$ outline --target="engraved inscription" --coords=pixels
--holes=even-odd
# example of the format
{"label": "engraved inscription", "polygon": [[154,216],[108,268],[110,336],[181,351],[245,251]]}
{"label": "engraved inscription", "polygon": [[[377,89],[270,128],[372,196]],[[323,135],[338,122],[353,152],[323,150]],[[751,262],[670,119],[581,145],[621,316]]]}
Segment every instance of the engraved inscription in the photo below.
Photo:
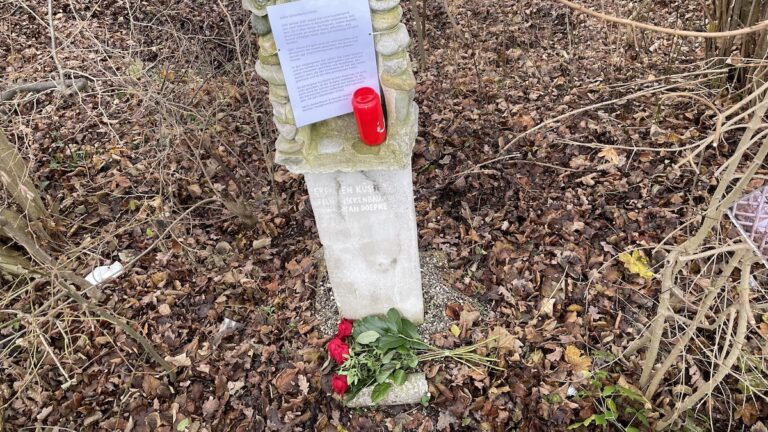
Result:
{"label": "engraved inscription", "polygon": [[395,189],[390,185],[385,185],[380,187],[372,184],[363,184],[361,185],[342,185],[337,189],[326,187],[315,187],[310,190],[313,196],[313,209],[317,212],[321,212],[325,213],[339,211],[344,215],[359,213],[386,211],[390,209],[390,205],[388,197],[392,195]]}

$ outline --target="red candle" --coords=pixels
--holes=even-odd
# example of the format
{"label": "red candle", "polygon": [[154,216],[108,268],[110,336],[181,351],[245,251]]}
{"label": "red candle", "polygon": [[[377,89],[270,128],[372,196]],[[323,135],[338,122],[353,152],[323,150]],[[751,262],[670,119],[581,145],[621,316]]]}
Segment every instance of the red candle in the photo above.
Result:
{"label": "red candle", "polygon": [[366,145],[373,146],[377,146],[383,143],[386,138],[386,129],[381,102],[379,95],[373,88],[367,87],[363,87],[356,90],[353,95],[353,110],[357,124],[359,135],[361,139]]}

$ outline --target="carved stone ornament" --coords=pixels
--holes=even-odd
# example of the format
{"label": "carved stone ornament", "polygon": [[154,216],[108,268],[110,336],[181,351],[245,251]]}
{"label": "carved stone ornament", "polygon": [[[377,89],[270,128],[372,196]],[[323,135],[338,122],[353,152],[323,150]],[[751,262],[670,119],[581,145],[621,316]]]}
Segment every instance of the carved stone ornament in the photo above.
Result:
{"label": "carved stone ornament", "polygon": [[255,72],[269,83],[269,98],[273,108],[273,120],[279,133],[276,143],[276,162],[284,165],[291,171],[297,173],[326,173],[336,171],[346,172],[389,169],[402,169],[409,164],[417,134],[418,108],[414,101],[416,83],[407,49],[410,43],[410,38],[405,25],[401,23],[402,11],[399,0],[369,0],[371,12],[378,71],[381,86],[387,126],[387,140],[381,145],[374,147],[367,146],[359,139],[353,114],[348,114],[300,127],[296,127],[285,82],[267,12],[267,6],[286,3],[292,0],[242,0],[243,7],[252,13],[251,23],[253,32],[258,35],[259,52]]}

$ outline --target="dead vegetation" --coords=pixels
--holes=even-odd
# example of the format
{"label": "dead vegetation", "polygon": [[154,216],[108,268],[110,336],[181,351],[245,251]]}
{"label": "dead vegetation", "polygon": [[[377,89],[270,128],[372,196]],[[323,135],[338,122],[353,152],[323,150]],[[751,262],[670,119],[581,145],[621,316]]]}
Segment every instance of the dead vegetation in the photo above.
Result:
{"label": "dead vegetation", "polygon": [[[590,18],[564,7],[530,2],[420,2],[419,16],[404,2],[411,32],[422,34],[417,48],[421,132],[413,160],[421,249],[444,251],[450,264],[445,276],[453,287],[488,307],[488,321],[479,321],[474,311],[453,303],[444,313],[459,324],[458,336],[446,328],[431,341],[445,349],[501,334],[506,343],[497,350],[505,371],[475,371],[458,364],[435,363],[426,367],[432,399],[429,407],[351,412],[330,397],[323,337],[313,313],[317,237],[302,180],[269,162],[273,133],[265,87],[250,68],[257,54],[239,2],[168,5],[152,2],[67,2],[3,3],[0,37],[1,126],[10,139],[0,139],[2,198],[0,257],[3,287],[0,301],[0,421],[9,431],[31,426],[92,430],[364,430],[379,428],[414,430],[559,430],[611,409],[605,397],[590,386],[625,386],[643,400],[615,397],[620,413],[611,427],[640,427],[640,413],[657,429],[722,430],[729,426],[756,427],[767,414],[765,368],[767,331],[764,271],[722,215],[739,196],[762,185],[766,176],[766,88],[757,80],[736,100],[729,91],[740,76],[760,76],[761,61],[705,61],[705,50],[715,45]],[[700,5],[681,1],[602,8],[599,2],[580,2],[604,16],[627,17],[678,31],[681,23],[704,22]],[[125,264],[124,275],[93,287],[81,278],[94,267],[114,261]],[[618,257],[628,250],[644,251],[655,277],[642,277]],[[753,15],[739,27],[720,11],[721,32],[759,24]]]}

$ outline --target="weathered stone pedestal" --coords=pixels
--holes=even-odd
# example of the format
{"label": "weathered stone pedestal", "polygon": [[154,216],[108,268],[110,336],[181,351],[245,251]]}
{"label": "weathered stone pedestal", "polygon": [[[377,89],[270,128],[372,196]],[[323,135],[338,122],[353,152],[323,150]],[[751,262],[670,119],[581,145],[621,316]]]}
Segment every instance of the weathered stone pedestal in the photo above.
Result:
{"label": "weathered stone pedestal", "polygon": [[389,308],[395,307],[406,317],[417,324],[422,322],[424,316],[416,225],[410,163],[404,168],[396,170],[362,171],[358,172],[306,173],[305,177],[321,241],[323,245],[328,274],[342,316],[352,319],[359,319],[372,314],[385,314]]}

